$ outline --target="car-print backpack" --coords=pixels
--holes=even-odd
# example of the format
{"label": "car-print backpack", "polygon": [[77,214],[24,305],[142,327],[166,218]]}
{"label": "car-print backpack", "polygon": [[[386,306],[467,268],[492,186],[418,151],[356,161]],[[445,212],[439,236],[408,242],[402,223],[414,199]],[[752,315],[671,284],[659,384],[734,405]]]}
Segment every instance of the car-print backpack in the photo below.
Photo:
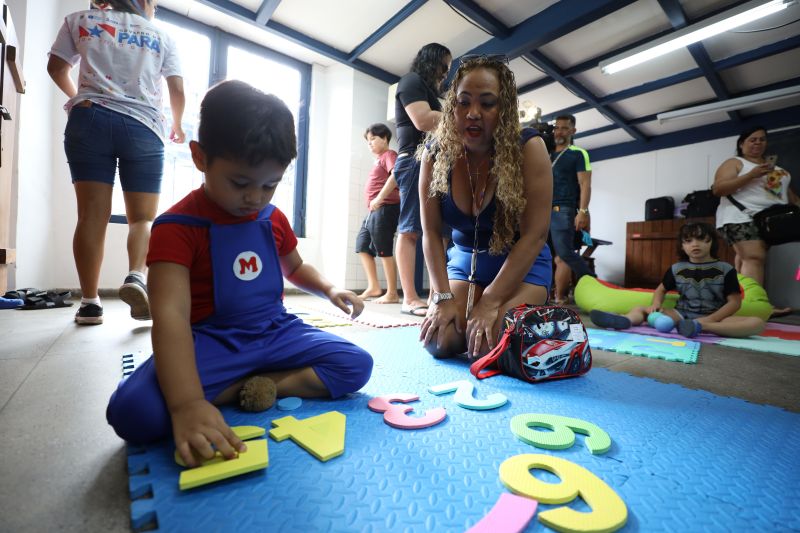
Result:
{"label": "car-print backpack", "polygon": [[591,368],[592,359],[587,332],[578,315],[566,307],[521,305],[507,311],[504,317],[504,327],[500,334],[497,344],[490,352],[472,364],[470,370],[476,378],[482,379],[503,373],[530,382],[569,377],[585,374]]}

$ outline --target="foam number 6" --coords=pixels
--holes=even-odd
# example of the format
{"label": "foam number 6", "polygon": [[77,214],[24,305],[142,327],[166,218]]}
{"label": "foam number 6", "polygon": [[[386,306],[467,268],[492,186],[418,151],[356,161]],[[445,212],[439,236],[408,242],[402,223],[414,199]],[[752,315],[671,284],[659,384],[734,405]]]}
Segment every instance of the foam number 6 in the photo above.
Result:
{"label": "foam number 6", "polygon": [[270,437],[279,442],[289,438],[299,445],[319,460],[325,462],[344,453],[346,419],[345,415],[336,411],[326,413],[305,419],[299,420],[292,416],[287,416],[272,421],[274,428],[269,431]]}
{"label": "foam number 6", "polygon": [[473,384],[465,380],[453,382],[429,387],[429,392],[435,395],[440,395],[456,391],[454,399],[457,405],[467,409],[480,410],[488,410],[498,408],[506,404],[508,400],[506,396],[500,393],[491,394],[485,399],[478,399],[473,397],[473,393],[475,388]]}
{"label": "foam number 6", "polygon": [[446,410],[441,407],[434,408],[426,411],[424,417],[410,417],[406,413],[413,411],[413,407],[392,404],[391,402],[396,401],[404,403],[415,401],[419,399],[417,395],[406,393],[396,393],[392,394],[373,398],[368,402],[369,409],[375,412],[384,413],[384,422],[389,425],[398,429],[419,429],[433,426],[443,421],[446,416]]}
{"label": "foam number 6", "polygon": [[[608,434],[595,424],[579,419],[539,413],[533,414],[523,414],[513,417],[511,421],[511,430],[522,441],[540,448],[557,450],[569,448],[574,444],[576,432],[587,436],[584,442],[592,454],[601,454],[607,452],[611,446],[611,440]],[[551,432],[534,431],[531,427],[540,427],[551,429]]]}
{"label": "foam number 6", "polygon": [[[247,441],[247,451],[238,454],[237,458],[226,460],[218,450],[213,458],[206,460],[196,457],[197,461],[202,461],[201,466],[182,471],[179,477],[179,490],[185,490],[266,468],[268,464],[268,452],[266,439]],[[256,438],[265,435],[265,429],[255,426],[236,426],[231,428],[240,439],[245,440]],[[180,466],[186,466],[176,449],[175,460]]]}
{"label": "foam number 6", "polygon": [[[615,531],[625,525],[627,518],[627,507],[615,492],[602,480],[586,469],[572,462],[553,456],[541,454],[525,454],[512,457],[504,461],[499,467],[500,481],[514,493],[532,498],[542,503],[551,504],[568,503],[579,495],[592,509],[591,513],[579,512],[565,506],[539,513],[538,518],[544,524],[559,531],[572,532],[608,532]],[[544,482],[532,476],[529,469],[540,469],[548,471],[558,476],[562,482],[556,484]]]}

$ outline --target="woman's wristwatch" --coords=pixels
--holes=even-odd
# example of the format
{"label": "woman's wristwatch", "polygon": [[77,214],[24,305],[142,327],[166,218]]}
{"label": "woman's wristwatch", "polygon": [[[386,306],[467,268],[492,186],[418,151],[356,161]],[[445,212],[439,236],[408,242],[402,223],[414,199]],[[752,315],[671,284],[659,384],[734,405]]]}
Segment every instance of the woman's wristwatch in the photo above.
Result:
{"label": "woman's wristwatch", "polygon": [[454,294],[451,292],[433,292],[432,297],[432,304],[438,304],[441,302],[454,299]]}
{"label": "woman's wristwatch", "polygon": [[578,213],[580,213],[588,215],[589,213],[589,209],[587,208],[579,208],[577,209]]}

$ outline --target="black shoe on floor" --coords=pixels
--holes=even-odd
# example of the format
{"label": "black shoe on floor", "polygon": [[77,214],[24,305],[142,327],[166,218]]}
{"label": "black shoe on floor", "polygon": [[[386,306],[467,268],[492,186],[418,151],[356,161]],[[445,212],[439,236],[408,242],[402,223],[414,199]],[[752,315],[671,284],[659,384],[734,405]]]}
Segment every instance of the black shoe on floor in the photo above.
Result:
{"label": "black shoe on floor", "polygon": [[86,304],[79,308],[75,315],[75,322],[82,325],[98,325],[103,323],[103,309],[101,306],[94,304]]}
{"label": "black shoe on floor", "polygon": [[136,276],[130,275],[125,278],[123,285],[119,288],[119,296],[121,300],[129,305],[131,309],[131,317],[137,320],[150,320],[151,318],[149,306],[149,302],[146,285]]}
{"label": "black shoe on floor", "polygon": [[606,312],[598,310],[591,310],[590,315],[591,321],[598,327],[613,329],[618,330],[631,328],[631,321],[625,316]]}

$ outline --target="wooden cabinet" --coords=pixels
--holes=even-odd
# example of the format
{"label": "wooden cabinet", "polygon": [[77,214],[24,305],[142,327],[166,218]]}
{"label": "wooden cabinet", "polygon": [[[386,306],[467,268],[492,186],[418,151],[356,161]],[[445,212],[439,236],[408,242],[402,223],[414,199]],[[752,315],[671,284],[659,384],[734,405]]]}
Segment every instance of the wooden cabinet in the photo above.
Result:
{"label": "wooden cabinet", "polygon": [[2,2],[2,18],[0,22],[0,296],[7,290],[7,266],[15,262],[15,250],[12,244],[12,195],[15,169],[14,161],[17,151],[16,140],[18,121],[18,106],[19,94],[24,93],[24,83],[21,66],[19,62],[18,44],[16,34],[8,6]]}
{"label": "wooden cabinet", "polygon": [[[680,228],[687,222],[707,222],[713,226],[715,222],[714,216],[705,218],[663,220],[627,223],[626,240],[625,287],[632,288],[653,288],[657,287],[669,266],[678,261],[677,250],[677,235]],[[734,252],[720,235],[719,259],[734,265]]]}

